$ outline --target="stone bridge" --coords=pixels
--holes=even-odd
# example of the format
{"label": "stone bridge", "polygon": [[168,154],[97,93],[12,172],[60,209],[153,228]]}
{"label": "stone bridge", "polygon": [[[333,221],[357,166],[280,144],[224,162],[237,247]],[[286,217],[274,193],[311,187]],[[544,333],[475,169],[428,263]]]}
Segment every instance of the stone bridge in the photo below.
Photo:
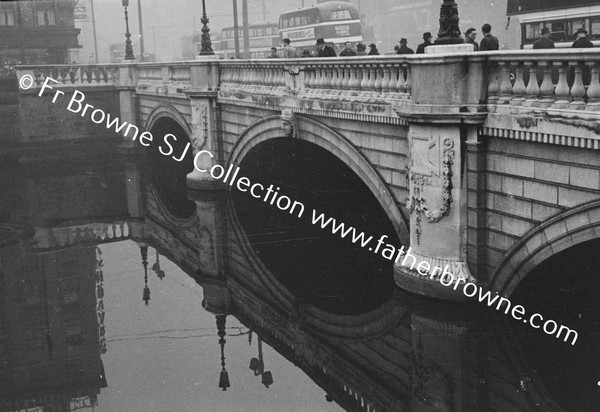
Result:
{"label": "stone bridge", "polygon": [[[18,75],[32,75],[34,85],[20,94],[22,133],[8,143],[2,153],[25,154],[31,142],[43,142],[53,135],[55,149],[63,143],[114,141],[117,133],[91,121],[90,114],[72,113],[65,109],[74,89],[86,94],[86,102],[155,135],[154,145],[167,133],[173,133],[181,144],[190,143],[195,154],[205,149],[216,156],[207,164],[208,156],[200,156],[199,169],[206,170],[212,165],[239,164],[253,147],[274,138],[298,138],[325,149],[343,161],[366,184],[387,215],[403,245],[411,247],[414,255],[433,266],[449,266],[454,274],[508,296],[526,275],[550,256],[599,237],[600,226],[600,67],[598,51],[569,50],[535,51],[515,51],[326,59],[258,60],[203,60],[173,63],[90,66],[20,66]],[[395,280],[400,288],[434,297],[461,299],[463,295],[396,263]],[[194,169],[188,176],[188,187],[195,189],[215,189],[211,176]],[[128,133],[119,143],[118,153],[137,153],[147,151]],[[46,89],[42,97],[37,96],[48,76],[57,81],[49,86],[66,92],[53,103],[54,90]]]}

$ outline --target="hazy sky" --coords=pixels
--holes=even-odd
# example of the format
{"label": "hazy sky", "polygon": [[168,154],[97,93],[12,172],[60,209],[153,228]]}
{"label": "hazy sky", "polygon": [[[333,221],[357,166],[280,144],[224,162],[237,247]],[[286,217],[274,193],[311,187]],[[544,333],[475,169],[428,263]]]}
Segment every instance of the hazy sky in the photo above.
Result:
{"label": "hazy sky", "polygon": [[[181,56],[180,37],[193,33],[195,28],[201,29],[202,4],[201,0],[130,0],[129,13],[130,28],[135,53],[139,51],[138,1],[142,3],[145,51],[152,52],[155,48],[161,61],[168,61]],[[120,0],[94,0],[98,52],[101,61],[109,61],[109,44],[124,42],[125,25],[123,8]],[[249,22],[262,22],[265,16],[267,21],[275,22],[282,11],[300,7],[303,0],[248,0]],[[219,33],[222,27],[233,25],[233,1],[206,0],[207,13],[210,20],[209,25],[212,31]],[[90,21],[76,24],[83,29],[79,41],[83,46],[80,55],[81,62],[86,64],[93,47],[90,0],[81,0],[87,4],[87,13]],[[242,1],[238,0],[239,25],[241,25]],[[306,5],[312,4],[307,0]]]}

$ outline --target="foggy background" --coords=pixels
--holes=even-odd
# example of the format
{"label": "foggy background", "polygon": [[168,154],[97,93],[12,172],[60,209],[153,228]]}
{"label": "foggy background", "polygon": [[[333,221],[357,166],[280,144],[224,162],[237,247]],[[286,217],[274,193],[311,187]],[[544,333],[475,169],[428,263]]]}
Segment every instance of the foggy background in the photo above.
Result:
{"label": "foggy background", "polygon": [[[156,53],[156,61],[181,60],[181,38],[201,29],[202,1],[198,0],[130,0],[129,11],[130,30],[135,54],[139,53],[138,1],[142,4],[143,27],[145,52]],[[373,27],[376,42],[382,53],[391,52],[401,37],[409,38],[409,47],[416,49],[423,32],[430,31],[435,35],[439,27],[438,22],[441,0],[353,0],[349,1],[358,7],[365,25]],[[460,26],[463,32],[471,26],[477,28],[479,34],[477,41],[481,39],[480,25],[489,21],[493,27],[493,34],[500,38],[501,48],[518,48],[518,22],[514,21],[507,25],[506,8],[507,0],[456,0],[459,6]],[[93,0],[95,14],[99,62],[110,62],[110,44],[124,43],[125,24],[123,8],[120,0]],[[282,12],[319,3],[315,0],[248,0],[249,23],[276,22]],[[233,26],[233,0],[205,0],[211,35],[220,35],[222,27]],[[76,27],[82,28],[78,39],[81,45],[79,63],[92,63],[94,54],[91,5],[91,0],[78,0],[81,10],[85,9],[86,19],[75,20]],[[238,0],[239,27],[242,27],[242,0]]]}

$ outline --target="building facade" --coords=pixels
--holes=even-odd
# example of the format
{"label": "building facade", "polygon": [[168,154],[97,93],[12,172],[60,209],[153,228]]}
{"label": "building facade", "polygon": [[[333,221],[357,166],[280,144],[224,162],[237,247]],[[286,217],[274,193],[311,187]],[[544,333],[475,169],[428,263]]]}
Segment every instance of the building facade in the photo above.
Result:
{"label": "building facade", "polygon": [[0,55],[3,71],[10,71],[15,64],[38,64],[42,63],[55,64],[62,64],[77,60],[79,47],[78,40],[79,29],[75,28],[74,19],[75,0],[24,0],[20,1],[4,1],[0,3]]}

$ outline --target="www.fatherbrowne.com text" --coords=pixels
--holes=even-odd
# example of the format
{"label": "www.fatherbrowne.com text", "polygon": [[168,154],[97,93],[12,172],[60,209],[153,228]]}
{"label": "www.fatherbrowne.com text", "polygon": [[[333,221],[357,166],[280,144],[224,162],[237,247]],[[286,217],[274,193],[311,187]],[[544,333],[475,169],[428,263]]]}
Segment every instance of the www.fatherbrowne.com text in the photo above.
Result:
{"label": "www.fatherbrowne.com text", "polygon": [[[552,320],[544,320],[543,316],[537,313],[527,316],[525,308],[520,305],[512,305],[511,301],[462,278],[456,276],[449,271],[449,264],[442,268],[438,266],[433,267],[426,261],[418,261],[411,248],[405,250],[404,246],[399,248],[385,242],[387,235],[383,235],[373,244],[373,236],[368,236],[354,228],[312,209],[311,223],[351,241],[386,259],[406,267],[431,280],[439,281],[441,285],[457,290],[460,286],[464,295],[496,309],[536,329],[542,329],[546,334],[561,338],[566,342],[571,338],[571,345],[575,344],[578,338],[577,332]],[[242,192],[249,192],[251,196],[276,207],[282,211],[287,212],[300,218],[304,216],[306,207],[302,203],[279,193],[280,188],[252,182],[246,177],[238,177],[241,168],[231,164],[226,168],[217,164],[208,169],[202,169],[197,162],[203,155],[214,159],[214,155],[209,150],[199,150],[193,160],[194,168],[202,173],[209,173],[212,178],[219,181]],[[95,124],[105,124],[107,129],[111,129],[135,141],[139,138],[139,144],[149,147],[155,139],[149,131],[140,132],[137,126],[110,115],[88,103],[85,103],[85,96],[82,92],[75,90],[67,106],[68,110],[83,117],[87,114]],[[187,143],[182,153],[173,155],[174,149],[172,143],[178,140],[175,135],[167,133],[159,145],[159,152],[165,156],[171,156],[176,162],[182,162],[189,150],[192,143]],[[53,104],[65,92],[54,89],[49,82],[59,83],[55,80],[47,76],[38,95],[42,96],[45,90],[54,90]]]}

